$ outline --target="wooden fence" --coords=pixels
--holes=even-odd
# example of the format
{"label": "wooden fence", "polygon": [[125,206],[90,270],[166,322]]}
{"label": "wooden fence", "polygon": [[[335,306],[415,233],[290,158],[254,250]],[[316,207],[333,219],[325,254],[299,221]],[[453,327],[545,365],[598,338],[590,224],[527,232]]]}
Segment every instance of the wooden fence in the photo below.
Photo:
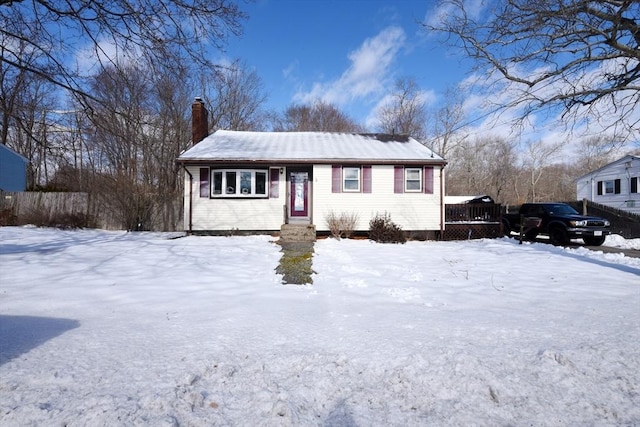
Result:
{"label": "wooden fence", "polygon": [[[115,211],[102,201],[88,193],[70,192],[0,192],[0,225],[21,225],[30,224],[52,226],[91,227],[112,230],[124,229],[122,222]],[[162,225],[153,221],[145,225],[145,229],[156,231],[172,231],[182,229],[182,199],[180,198],[172,202],[168,208],[172,211],[172,217],[176,218],[175,224]]]}
{"label": "wooden fence", "polygon": [[569,204],[580,213],[586,213],[587,215],[598,216],[609,220],[611,224],[611,232],[622,236],[627,239],[640,238],[640,216],[632,213],[585,200],[583,201],[571,201],[566,203]]}

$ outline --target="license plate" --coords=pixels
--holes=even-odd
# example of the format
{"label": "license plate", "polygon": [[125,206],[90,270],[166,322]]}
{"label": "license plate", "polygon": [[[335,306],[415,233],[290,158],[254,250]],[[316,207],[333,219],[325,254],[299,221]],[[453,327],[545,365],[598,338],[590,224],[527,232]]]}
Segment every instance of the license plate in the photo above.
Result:
{"label": "license plate", "polygon": [[594,236],[602,236],[602,231],[594,231]]}

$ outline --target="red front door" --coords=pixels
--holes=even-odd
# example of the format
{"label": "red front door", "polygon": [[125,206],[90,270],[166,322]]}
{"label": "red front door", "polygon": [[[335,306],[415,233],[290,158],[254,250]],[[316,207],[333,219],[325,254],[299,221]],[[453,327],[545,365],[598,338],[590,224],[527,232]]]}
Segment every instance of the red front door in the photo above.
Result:
{"label": "red front door", "polygon": [[308,207],[309,203],[308,199],[309,191],[309,172],[290,172],[290,217],[309,217]]}

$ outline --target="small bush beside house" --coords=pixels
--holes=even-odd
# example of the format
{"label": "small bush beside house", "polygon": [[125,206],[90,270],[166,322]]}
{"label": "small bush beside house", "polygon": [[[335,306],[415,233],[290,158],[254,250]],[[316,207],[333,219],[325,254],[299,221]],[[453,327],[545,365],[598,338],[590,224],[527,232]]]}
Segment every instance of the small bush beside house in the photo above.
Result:
{"label": "small bush beside house", "polygon": [[370,239],[380,243],[406,243],[406,237],[401,227],[393,222],[389,214],[385,213],[386,214],[377,214],[374,218],[370,220],[369,237]]}

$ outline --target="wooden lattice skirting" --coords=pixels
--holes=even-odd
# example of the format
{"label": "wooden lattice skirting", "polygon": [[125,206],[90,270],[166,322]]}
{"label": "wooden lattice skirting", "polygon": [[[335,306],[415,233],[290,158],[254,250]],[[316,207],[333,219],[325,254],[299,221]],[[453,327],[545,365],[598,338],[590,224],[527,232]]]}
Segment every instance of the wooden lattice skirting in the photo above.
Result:
{"label": "wooden lattice skirting", "polygon": [[502,229],[501,224],[497,222],[485,223],[469,223],[458,222],[454,223],[446,223],[443,240],[462,240],[488,238],[497,238],[502,236]]}

